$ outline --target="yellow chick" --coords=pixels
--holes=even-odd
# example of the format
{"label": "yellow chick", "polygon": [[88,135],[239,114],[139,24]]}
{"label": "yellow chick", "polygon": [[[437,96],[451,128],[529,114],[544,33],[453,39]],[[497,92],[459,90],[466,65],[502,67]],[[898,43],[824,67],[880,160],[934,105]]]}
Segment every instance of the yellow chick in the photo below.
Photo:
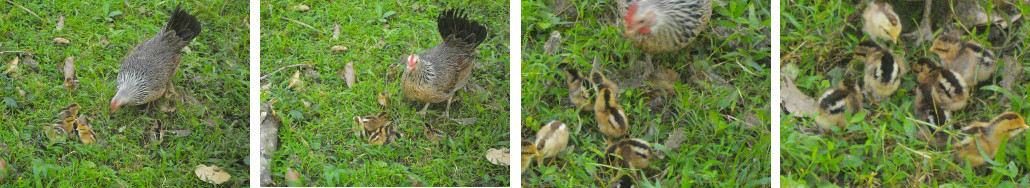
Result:
{"label": "yellow chick", "polygon": [[596,91],[603,87],[608,88],[614,92],[616,99],[618,96],[619,86],[612,81],[610,80],[600,72],[598,71],[593,71],[590,76],[590,80],[594,86],[595,91]]}
{"label": "yellow chick", "polygon": [[385,108],[388,108],[391,102],[389,98],[390,94],[390,92],[388,91],[383,91],[378,94],[377,102]]}
{"label": "yellow chick", "polygon": [[624,135],[627,131],[629,126],[627,118],[623,108],[617,103],[616,95],[611,88],[605,87],[600,87],[596,99],[594,109],[595,107],[595,119],[599,127],[600,132],[608,137],[616,138]]}
{"label": "yellow chick", "polygon": [[374,130],[370,135],[368,139],[370,144],[375,145],[380,145],[395,142],[397,138],[404,136],[401,133],[396,131],[391,124],[393,121],[385,121],[379,128]]}
{"label": "yellow chick", "polygon": [[537,152],[536,147],[533,142],[532,142],[524,140],[522,141],[521,162],[521,167],[522,173],[525,173],[527,168],[532,161],[532,158],[537,156]]}
{"label": "yellow chick", "polygon": [[536,135],[536,139],[534,143],[535,146],[540,159],[550,158],[556,156],[567,147],[569,136],[566,124],[560,121],[555,120],[546,124],[540,128]]}
{"label": "yellow chick", "polygon": [[441,131],[432,127],[432,126],[427,123],[423,123],[423,133],[426,138],[432,143],[437,143],[444,140],[446,138],[446,134],[445,134]]}
{"label": "yellow chick", "polygon": [[569,90],[569,99],[577,109],[581,109],[589,111],[592,111],[593,101],[590,100],[590,93],[585,86],[589,80],[586,79],[579,71],[572,68],[567,64],[560,64],[559,68],[563,69],[566,78],[565,81],[567,86]]}
{"label": "yellow chick", "polygon": [[625,138],[617,142],[608,146],[605,150],[605,155],[611,166],[621,167],[635,169],[644,169],[648,167],[653,156],[652,153],[652,148],[648,142],[637,138]]}
{"label": "yellow chick", "polygon": [[875,40],[877,39],[886,40],[890,40],[896,44],[898,41],[898,36],[903,29],[898,16],[891,5],[885,2],[870,1],[862,14],[863,20],[863,31]]}
{"label": "yellow chick", "polygon": [[997,69],[997,64],[994,54],[989,50],[973,40],[963,41],[957,36],[947,34],[943,34],[935,38],[930,51],[936,54],[940,57],[942,67],[957,72],[961,74],[964,82],[974,88],[981,82],[989,79]]}
{"label": "yellow chick", "polygon": [[956,161],[961,162],[968,162],[969,166],[976,167],[986,164],[984,157],[980,152],[982,150],[986,157],[994,158],[1001,143],[1002,139],[1010,138],[1020,134],[1024,131],[1029,128],[1025,123],[1023,117],[1013,112],[1006,112],[992,119],[989,123],[975,122],[961,129],[962,132],[971,136],[964,139],[954,147]]}
{"label": "yellow chick", "polygon": [[815,122],[822,131],[827,132],[831,131],[833,127],[840,129],[846,128],[846,124],[845,114],[851,114],[859,112],[862,107],[862,93],[856,82],[849,79],[842,79],[836,88],[830,89],[823,94],[817,101],[819,112],[815,118]]}
{"label": "yellow chick", "polygon": [[83,144],[93,144],[97,143],[97,137],[94,131],[93,132],[93,127],[88,122],[88,120],[86,120],[85,116],[80,116],[76,124],[77,124],[77,129],[78,135]]}
{"label": "yellow chick", "polygon": [[913,69],[917,76],[917,82],[921,85],[933,86],[931,96],[938,105],[949,111],[955,111],[965,107],[967,105],[969,97],[969,90],[965,82],[960,74],[954,71],[943,68],[938,63],[926,58],[922,58],[913,65]]}
{"label": "yellow chick", "polygon": [[888,98],[897,90],[901,83],[901,78],[906,71],[902,65],[904,59],[885,49],[884,49],[873,52],[865,61],[866,66],[863,77],[865,85],[865,90],[869,92],[871,96],[870,100],[872,104],[876,105],[880,104],[881,99]]}

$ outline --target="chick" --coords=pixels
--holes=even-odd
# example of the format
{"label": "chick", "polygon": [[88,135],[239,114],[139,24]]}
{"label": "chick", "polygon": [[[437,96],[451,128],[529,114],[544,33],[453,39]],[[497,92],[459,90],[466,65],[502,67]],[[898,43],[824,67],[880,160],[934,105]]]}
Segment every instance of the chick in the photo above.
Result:
{"label": "chick", "polygon": [[590,98],[591,92],[587,91],[589,89],[584,85],[587,85],[589,81],[579,71],[572,68],[567,64],[560,64],[559,67],[564,71],[565,75],[565,81],[567,86],[569,90],[569,99],[577,109],[581,109],[589,111],[593,111],[593,104]]}
{"label": "chick", "polygon": [[536,147],[537,152],[540,159],[550,158],[556,156],[567,147],[569,136],[566,124],[560,121],[555,120],[546,124],[540,128],[536,135],[536,139],[534,143]]}
{"label": "chick", "polygon": [[880,99],[888,98],[897,90],[901,82],[901,78],[906,71],[902,65],[903,58],[894,54],[887,50],[884,49],[876,51],[869,55],[865,62],[866,66],[864,73],[865,90],[869,92],[871,96],[870,100],[872,104],[876,105],[880,104]]}
{"label": "chick", "polygon": [[932,60],[926,58],[922,58],[913,65],[913,71],[917,76],[917,82],[921,85],[925,85],[932,86],[931,96],[936,104],[949,111],[956,111],[966,106],[969,98],[969,90],[965,82],[960,74],[954,71],[943,68],[937,63]]}
{"label": "chick", "polygon": [[521,167],[522,173],[525,173],[527,168],[531,162],[533,157],[537,157],[537,152],[536,147],[533,142],[532,142],[524,140],[522,141],[521,162]]}
{"label": "chick", "polygon": [[390,94],[390,92],[388,91],[383,91],[378,94],[377,102],[385,108],[388,108],[391,102],[389,98]]}
{"label": "chick", "polygon": [[648,167],[653,156],[652,153],[652,148],[648,142],[637,138],[625,138],[617,142],[608,146],[605,150],[605,154],[610,165],[618,167],[637,169],[644,169]]}
{"label": "chick", "polygon": [[943,129],[947,122],[950,122],[952,118],[950,112],[937,104],[931,96],[932,94],[933,84],[921,84],[917,86],[914,107],[914,115],[916,119],[934,125],[917,125],[919,129],[916,136],[920,140],[926,142],[931,145],[937,147],[945,146],[948,135],[941,131]]}
{"label": "chick", "polygon": [[395,142],[397,138],[404,136],[401,133],[396,131],[391,125],[392,121],[383,122],[381,126],[373,131],[370,135],[368,139],[370,144],[375,145],[380,145]]}
{"label": "chick", "polygon": [[358,116],[354,117],[355,122],[362,127],[363,131],[362,134],[367,135],[383,126],[384,123],[387,122],[388,116],[387,112],[381,112],[373,116],[363,116],[365,117]]}
{"label": "chick", "polygon": [[885,50],[885,48],[871,40],[864,40],[857,45],[854,50],[854,59],[859,61],[866,62],[870,61],[868,58],[872,56],[872,54]]}
{"label": "chick", "polygon": [[952,70],[961,74],[964,82],[975,88],[978,83],[989,79],[997,69],[997,63],[993,53],[975,41],[963,41],[957,36],[947,34],[943,34],[935,38],[930,51],[940,56],[942,67]]}
{"label": "chick", "polygon": [[859,112],[862,106],[862,93],[856,82],[849,79],[842,79],[836,88],[834,88],[827,91],[819,98],[817,102],[819,109],[819,113],[815,118],[816,123],[821,130],[825,132],[831,131],[833,127],[840,129],[846,128],[845,114],[851,114]]}
{"label": "chick", "polygon": [[615,96],[617,99],[619,89],[618,85],[614,83],[614,82],[610,80],[600,72],[595,70],[596,71],[591,72],[590,79],[590,81],[594,86],[595,91],[599,90],[601,87],[605,87],[615,92]]}
{"label": "chick", "polygon": [[981,150],[988,158],[994,158],[1001,143],[1002,139],[1010,138],[1020,134],[1024,131],[1029,128],[1025,123],[1023,117],[1013,112],[1006,112],[992,119],[989,123],[975,122],[960,131],[971,136],[964,139],[955,146],[955,157],[957,162],[966,162],[973,167],[984,165],[986,160],[984,155],[981,155]]}
{"label": "chick", "polygon": [[897,43],[899,34],[902,30],[902,26],[899,18],[891,5],[885,2],[870,1],[862,14],[863,20],[863,31],[875,40],[877,39],[886,40],[890,40],[895,43]]}
{"label": "chick", "polygon": [[83,144],[93,144],[97,143],[97,137],[93,129],[92,125],[88,123],[88,120],[84,117],[86,116],[80,116],[77,121],[76,126],[77,124],[77,129],[78,135]]}
{"label": "chick", "polygon": [[623,135],[627,132],[629,124],[623,108],[618,104],[615,93],[613,92],[612,88],[604,87],[600,87],[595,101],[595,119],[599,127],[599,129],[605,136],[615,138]]}
{"label": "chick", "polygon": [[432,127],[431,125],[427,123],[423,123],[423,133],[426,138],[432,143],[437,143],[444,140],[446,138],[446,134],[445,134],[441,131]]}

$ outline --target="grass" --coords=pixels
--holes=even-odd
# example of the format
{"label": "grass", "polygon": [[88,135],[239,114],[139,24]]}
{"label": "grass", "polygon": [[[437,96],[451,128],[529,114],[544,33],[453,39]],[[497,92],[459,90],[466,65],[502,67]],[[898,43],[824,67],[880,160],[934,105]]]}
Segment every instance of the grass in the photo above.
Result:
{"label": "grass", "polygon": [[[630,120],[629,137],[642,138],[666,153],[666,159],[656,159],[648,169],[643,170],[648,178],[638,182],[645,186],[672,187],[700,186],[705,187],[748,187],[769,186],[770,179],[769,92],[770,84],[769,45],[768,40],[770,11],[768,2],[725,1],[725,6],[713,6],[713,17],[708,26],[689,48],[665,55],[656,55],[654,64],[671,68],[682,75],[682,80],[695,80],[709,70],[727,80],[728,84],[711,81],[694,81],[675,84],[675,95],[666,103],[650,109],[648,101],[657,98],[648,87],[632,88],[622,87],[619,103],[624,107]],[[606,168],[602,158],[605,145],[603,137],[597,130],[592,112],[577,113],[568,101],[563,72],[557,68],[560,63],[568,63],[584,72],[588,71],[595,56],[602,60],[602,70],[618,83],[633,81],[620,78],[631,73],[626,69],[635,69],[635,64],[625,59],[642,58],[642,52],[633,48],[622,36],[622,26],[614,2],[590,0],[576,3],[571,9],[576,12],[566,16],[552,8],[551,1],[522,1],[523,28],[522,87],[523,111],[522,140],[531,140],[541,125],[552,120],[560,120],[572,127],[569,148],[552,162],[548,159],[543,167],[537,167],[538,161],[523,173],[523,185],[550,187],[575,187],[579,185],[607,187],[613,174],[630,170]],[[544,44],[552,31],[560,31],[564,37],[561,51],[556,55],[545,55]],[[680,149],[669,151],[662,144],[675,129],[684,129],[686,141]],[[724,30],[717,35],[711,27],[719,27]],[[750,120],[751,127],[740,120]]]}
{"label": "grass", "polygon": [[[999,154],[1000,164],[972,169],[953,160],[951,146],[943,149],[935,149],[916,139],[912,134],[918,124],[911,122],[915,83],[915,76],[910,74],[904,77],[900,89],[887,101],[878,106],[866,105],[865,110],[849,119],[850,125],[845,131],[852,139],[814,134],[815,121],[807,117],[798,118],[786,113],[781,116],[781,153],[783,185],[866,187],[893,186],[936,187],[956,187],[994,185],[1001,187],[1025,187],[1030,185],[1030,176],[1026,173],[1030,168],[1030,140],[1020,136],[1010,140]],[[801,91],[815,98],[842,77],[859,78],[863,63],[851,60],[850,51],[864,37],[859,31],[859,22],[845,19],[860,13],[852,2],[789,0],[781,2],[784,21],[782,26],[783,62],[786,70],[796,68],[797,76],[795,82]],[[1027,116],[1030,108],[1026,98],[1030,92],[1026,84],[1027,78],[1025,74],[1009,92],[996,85],[998,77],[974,90],[969,105],[964,109],[953,113],[955,124],[964,125],[972,121],[985,121],[1002,112],[1011,111]],[[1025,53],[1027,48],[1026,38],[1030,29],[1024,17],[1010,32],[1015,33],[1015,55],[1016,62],[1003,62],[1022,64],[1023,70],[1030,70],[1030,60]],[[936,57],[929,52],[929,44],[915,45],[907,38],[900,43],[889,47],[895,52],[904,56],[907,62],[912,62],[921,57]],[[963,38],[974,39],[996,50],[1001,44],[991,44],[984,29]],[[1012,101],[1011,105],[1003,105],[998,102],[1003,97]],[[1024,12],[1030,11],[1029,7],[1021,7]],[[902,15],[903,20],[920,20],[906,18]],[[902,6],[895,5],[896,10]],[[998,56],[1004,55],[995,51]]]}
{"label": "grass", "polygon": [[[108,114],[110,98],[114,95],[119,62],[141,41],[152,36],[162,28],[176,4],[163,1],[125,3],[1,1],[0,26],[0,51],[30,51],[32,55],[13,53],[0,54],[4,70],[16,56],[20,56],[19,72],[0,73],[0,148],[0,158],[11,164],[16,170],[10,173],[3,184],[21,187],[68,187],[82,185],[119,185],[135,187],[194,187],[211,185],[198,179],[193,172],[198,164],[217,165],[232,175],[233,179],[221,185],[248,186],[248,114],[247,110],[248,28],[243,21],[248,11],[245,3],[198,1],[186,2],[182,5],[198,18],[205,30],[189,45],[193,52],[184,54],[178,74],[173,80],[180,94],[187,94],[199,102],[180,104],[174,113],[159,113],[151,117],[140,111],[143,107],[124,108]],[[75,139],[50,143],[40,129],[54,122],[58,110],[72,103],[78,103],[83,107],[79,113],[88,116],[100,138],[99,145],[84,145]],[[190,130],[193,134],[183,137],[167,136],[160,145],[150,144],[146,135],[147,127],[160,120],[164,122],[167,130]],[[76,72],[80,85],[76,94],[62,88],[62,73],[58,68],[67,56],[75,56]],[[58,37],[70,39],[70,45],[58,45],[52,41]],[[55,29],[59,16],[65,16],[63,30]],[[25,64],[30,55],[39,64],[34,67]],[[13,4],[24,6],[29,12]],[[108,44],[99,44],[104,39]]]}
{"label": "grass", "polygon": [[[271,168],[276,185],[285,186],[284,175],[289,168],[302,174],[303,186],[509,186],[509,167],[491,164],[483,157],[489,148],[509,148],[508,118],[509,98],[508,1],[470,2],[450,2],[340,1],[333,3],[318,1],[262,1],[262,59],[261,74],[265,75],[285,66],[304,63],[313,66],[286,69],[263,80],[262,101],[275,99],[274,108],[280,113],[283,123],[279,130],[280,147],[272,157]],[[386,75],[390,67],[404,68],[401,60],[408,54],[429,49],[441,41],[436,29],[435,17],[447,8],[465,8],[473,11],[469,18],[484,24],[488,31],[488,38],[478,47],[481,66],[474,69],[470,80],[486,90],[460,92],[456,96],[461,99],[452,105],[450,116],[457,118],[477,118],[474,125],[460,125],[443,117],[444,104],[433,104],[425,117],[415,114],[425,104],[402,100],[398,75]],[[396,126],[405,136],[396,143],[374,146],[350,129],[356,125],[352,117],[371,115],[383,110],[375,100],[380,91],[390,91],[393,104],[387,109]],[[428,123],[448,134],[448,139],[438,144],[429,143],[422,135],[422,123]],[[357,80],[353,87],[348,87],[341,75],[348,62],[353,62]],[[299,79],[303,88],[287,87],[295,70],[303,73]],[[347,52],[333,53],[329,48],[338,45],[349,47]],[[302,12],[291,8],[299,4],[310,6],[310,11]],[[339,39],[332,38],[334,24],[340,24]],[[292,19],[311,26],[310,28],[282,18]]]}

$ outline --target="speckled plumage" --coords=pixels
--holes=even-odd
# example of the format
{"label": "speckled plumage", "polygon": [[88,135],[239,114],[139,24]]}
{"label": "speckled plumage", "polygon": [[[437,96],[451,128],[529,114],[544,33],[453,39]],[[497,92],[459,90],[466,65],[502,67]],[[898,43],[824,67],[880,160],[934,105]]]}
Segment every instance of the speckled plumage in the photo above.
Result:
{"label": "speckled plumage", "polygon": [[471,74],[473,64],[477,57],[476,48],[485,40],[487,33],[486,28],[478,22],[469,20],[463,10],[447,10],[437,18],[438,30],[443,40],[440,44],[415,56],[409,57],[415,59],[413,66],[409,58],[409,67],[404,70],[401,80],[402,92],[405,99],[422,102],[433,103],[443,102],[451,98],[457,90],[465,86]]}
{"label": "speckled plumage", "polygon": [[635,47],[649,54],[655,54],[675,51],[686,47],[701,31],[710,19],[712,9],[711,4],[711,0],[647,0],[633,1],[631,0],[628,4],[627,10],[625,14],[627,28],[631,27],[633,18],[637,18],[642,17],[651,12],[654,12],[654,20],[648,28],[649,32],[642,32],[628,33],[624,36],[632,42]]}
{"label": "speckled plumage", "polygon": [[117,92],[112,99],[111,112],[122,106],[130,106],[144,104],[155,100],[165,95],[172,87],[171,81],[179,66],[181,58],[181,49],[190,43],[201,31],[201,26],[195,17],[184,10],[177,7],[172,13],[171,17],[162,30],[158,32],[156,36],[143,41],[129,54],[121,62],[117,78]]}

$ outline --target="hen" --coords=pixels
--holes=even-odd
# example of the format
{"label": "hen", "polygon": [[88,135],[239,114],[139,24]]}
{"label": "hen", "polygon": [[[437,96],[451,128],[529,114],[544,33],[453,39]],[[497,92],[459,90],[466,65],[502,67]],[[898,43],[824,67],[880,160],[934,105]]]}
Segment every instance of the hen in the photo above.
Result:
{"label": "hen", "polygon": [[407,66],[402,75],[401,83],[404,99],[427,103],[419,113],[423,115],[430,104],[448,101],[445,116],[449,117],[449,110],[452,99],[456,91],[464,87],[468,81],[472,70],[472,65],[477,57],[476,48],[485,40],[487,33],[486,28],[478,22],[467,19],[466,14],[461,10],[451,10],[444,11],[437,19],[437,29],[443,39],[442,43],[418,55],[412,54],[407,57]]}

